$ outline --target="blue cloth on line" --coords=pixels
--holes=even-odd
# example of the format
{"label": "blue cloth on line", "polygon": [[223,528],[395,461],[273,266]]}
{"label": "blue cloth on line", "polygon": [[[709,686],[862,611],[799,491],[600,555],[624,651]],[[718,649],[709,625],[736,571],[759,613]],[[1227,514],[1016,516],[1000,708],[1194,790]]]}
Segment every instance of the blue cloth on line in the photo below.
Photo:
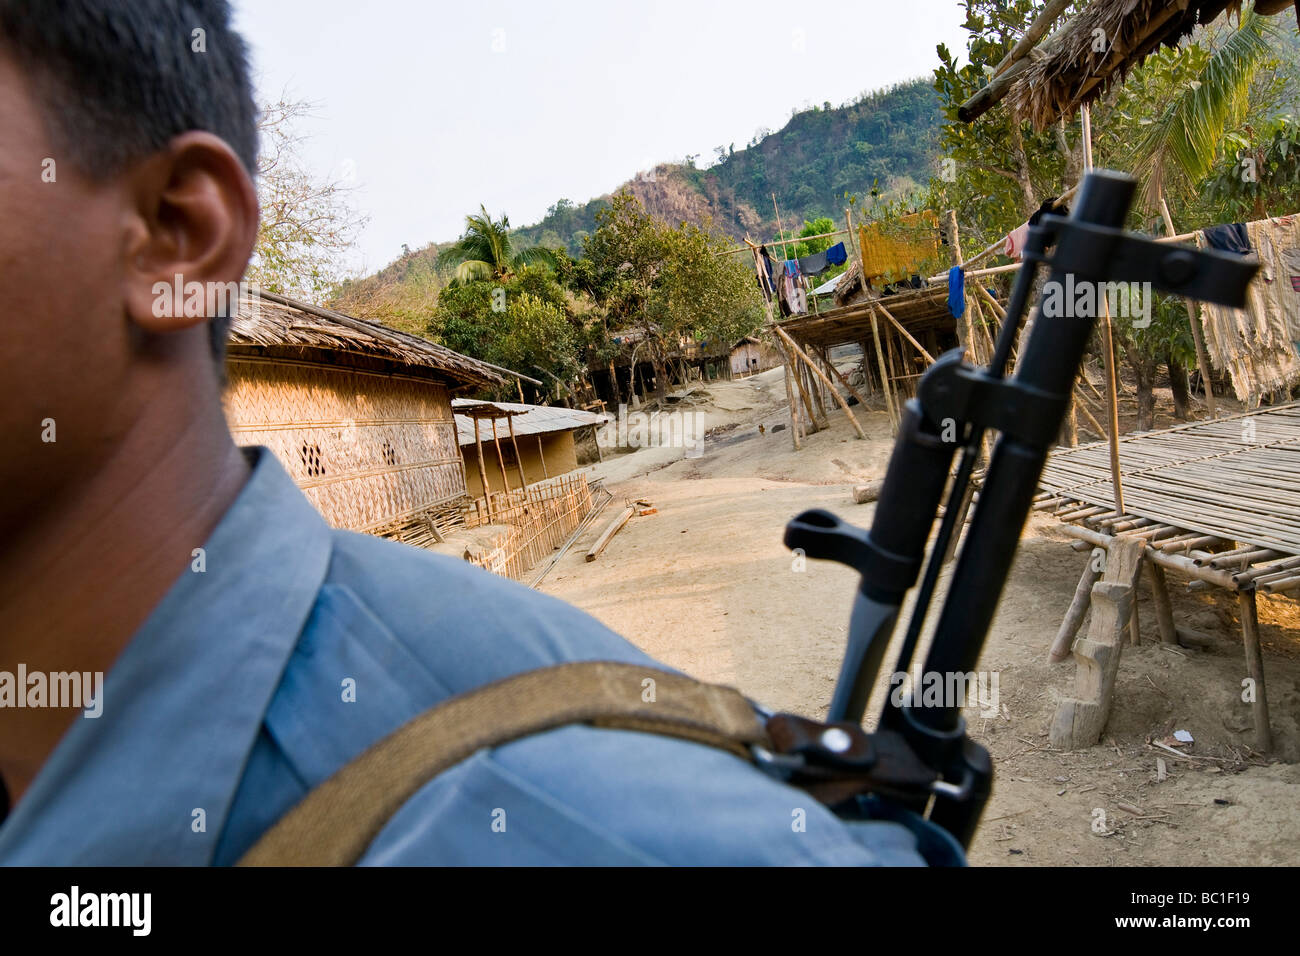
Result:
{"label": "blue cloth on line", "polygon": [[961,318],[964,313],[966,306],[964,290],[964,272],[961,266],[954,266],[949,270],[948,283],[948,307],[951,314],[956,318]]}
{"label": "blue cloth on line", "polygon": [[832,266],[841,265],[847,261],[847,255],[844,242],[840,242],[832,246],[825,250],[826,258],[827,262]]}
{"label": "blue cloth on line", "polygon": [[1204,237],[1208,245],[1215,249],[1241,255],[1248,255],[1253,251],[1244,223],[1231,223],[1209,227],[1203,230]]}

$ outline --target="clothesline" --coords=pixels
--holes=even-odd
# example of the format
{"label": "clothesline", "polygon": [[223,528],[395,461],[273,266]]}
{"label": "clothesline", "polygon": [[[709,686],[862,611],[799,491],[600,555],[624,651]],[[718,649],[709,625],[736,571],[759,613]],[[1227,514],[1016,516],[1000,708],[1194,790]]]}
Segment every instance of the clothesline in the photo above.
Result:
{"label": "clothesline", "polygon": [[[787,240],[777,240],[769,241],[763,244],[769,247],[778,246],[785,246],[825,238],[831,238],[842,235],[848,236],[848,230],[839,230],[834,232],[805,237],[798,237]],[[746,245],[732,249],[720,251],[714,254],[716,256],[729,255],[748,250],[759,246],[746,238]]]}

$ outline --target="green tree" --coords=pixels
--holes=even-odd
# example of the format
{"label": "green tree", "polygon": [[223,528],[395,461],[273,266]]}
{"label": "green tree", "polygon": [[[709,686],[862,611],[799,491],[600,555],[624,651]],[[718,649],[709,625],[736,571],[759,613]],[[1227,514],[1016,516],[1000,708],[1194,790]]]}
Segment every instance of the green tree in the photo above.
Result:
{"label": "green tree", "polygon": [[762,319],[761,304],[749,270],[731,257],[717,255],[729,242],[691,223],[672,228],[648,215],[638,201],[628,193],[620,193],[597,215],[598,227],[584,242],[585,266],[573,271],[605,313],[607,337],[612,331],[635,328],[642,332],[650,361],[655,368],[656,393],[661,399],[668,385],[667,358],[687,342],[715,343],[731,341],[757,329]]}
{"label": "green tree", "polygon": [[565,383],[581,372],[579,353],[580,332],[568,310],[568,302],[553,273],[538,266],[524,266],[510,277],[499,282],[472,280],[444,288],[424,330],[427,336],[461,353],[528,374],[540,371]]}
{"label": "green tree", "polygon": [[506,279],[527,265],[554,268],[556,258],[551,250],[538,246],[516,250],[511,236],[508,217],[504,215],[495,221],[481,204],[479,213],[466,216],[466,231],[458,241],[443,251],[441,258],[445,264],[456,265],[452,284],[462,284],[472,281],[489,281]]}

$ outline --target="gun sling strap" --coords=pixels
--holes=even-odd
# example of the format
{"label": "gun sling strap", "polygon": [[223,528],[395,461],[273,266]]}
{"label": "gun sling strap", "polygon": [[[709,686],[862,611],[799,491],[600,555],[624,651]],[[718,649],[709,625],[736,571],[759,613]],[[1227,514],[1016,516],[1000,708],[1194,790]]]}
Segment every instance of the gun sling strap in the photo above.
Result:
{"label": "gun sling strap", "polygon": [[460,694],[428,710],[373,745],[317,787],[266,832],[239,862],[239,866],[344,866],[356,863],[392,815],[427,782],[481,750],[494,748],[526,736],[577,723],[665,735],[722,748],[748,760],[751,746],[773,746],[763,721],[747,698],[730,688],[699,682],[683,675],[626,663],[597,661],[568,663],[527,672]]}

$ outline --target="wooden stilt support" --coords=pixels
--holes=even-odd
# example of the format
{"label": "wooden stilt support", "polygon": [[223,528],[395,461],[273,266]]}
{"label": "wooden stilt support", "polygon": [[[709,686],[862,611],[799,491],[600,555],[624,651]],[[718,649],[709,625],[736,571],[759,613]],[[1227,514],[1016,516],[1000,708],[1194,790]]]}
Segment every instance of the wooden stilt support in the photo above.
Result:
{"label": "wooden stilt support", "polygon": [[1172,606],[1164,570],[1153,562],[1146,562],[1152,592],[1154,609],[1161,643],[1174,645],[1178,643],[1177,632],[1172,613]]}
{"label": "wooden stilt support", "polygon": [[1105,552],[1095,549],[1089,556],[1072,601],[1049,650],[1048,663],[1057,663],[1069,658],[1074,638],[1087,615],[1091,600],[1092,588],[1101,576]]}
{"label": "wooden stilt support", "polygon": [[473,416],[475,433],[475,440],[480,477],[484,495],[485,506],[488,520],[491,521],[493,517],[490,487],[486,470],[479,429],[479,416]]}
{"label": "wooden stilt support", "polygon": [[910,342],[922,355],[928,363],[933,364],[935,359],[905,328],[882,304],[876,302],[876,308],[890,321],[900,334]]}
{"label": "wooden stilt support", "polygon": [[805,361],[809,369],[816,377],[820,378],[846,415],[853,426],[859,438],[865,439],[865,434],[860,424],[847,403],[835,388],[831,382],[816,366],[811,359],[794,341],[786,332],[778,327],[774,327],[777,333],[785,342],[786,346]]}
{"label": "wooden stilt support", "polygon": [[890,417],[892,430],[896,433],[899,423],[899,412],[896,406],[890,383],[890,379],[880,335],[879,322],[877,312],[873,307],[871,311],[871,319],[873,338],[880,376],[881,387],[885,395],[886,407]]}
{"label": "wooden stilt support", "polygon": [[1268,753],[1272,748],[1271,732],[1265,687],[1265,682],[1260,642],[1256,600],[1256,592],[1252,589],[1239,592],[1239,606],[1241,614],[1247,673],[1253,684],[1254,700],[1251,706],[1255,733],[1255,749],[1262,753]]}
{"label": "wooden stilt support", "polygon": [[503,452],[497,430],[496,418],[492,417],[492,423],[493,441],[497,452],[499,465],[501,473],[503,485],[503,490],[508,494],[511,490],[509,485],[504,462]]}
{"label": "wooden stilt support", "polygon": [[517,459],[517,466],[521,482],[521,489],[525,489],[528,485],[522,461],[522,456],[519,449],[513,425],[513,416],[508,416],[507,421],[513,448]]}
{"label": "wooden stilt support", "polygon": [[1059,701],[1050,733],[1051,745],[1064,749],[1076,749],[1093,745],[1099,740],[1109,715],[1124,635],[1132,623],[1132,605],[1136,598],[1136,582],[1142,566],[1144,541],[1121,536],[1113,539],[1109,547],[1103,579],[1091,588],[1092,617],[1088,636],[1075,644],[1074,655],[1078,664],[1074,696]]}
{"label": "wooden stilt support", "polygon": [[794,394],[791,382],[793,374],[793,359],[778,336],[776,342],[783,359],[784,382],[790,419],[790,429],[794,450],[798,452],[801,448],[800,431]]}

